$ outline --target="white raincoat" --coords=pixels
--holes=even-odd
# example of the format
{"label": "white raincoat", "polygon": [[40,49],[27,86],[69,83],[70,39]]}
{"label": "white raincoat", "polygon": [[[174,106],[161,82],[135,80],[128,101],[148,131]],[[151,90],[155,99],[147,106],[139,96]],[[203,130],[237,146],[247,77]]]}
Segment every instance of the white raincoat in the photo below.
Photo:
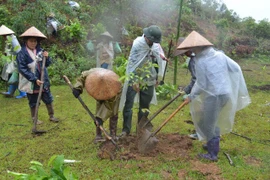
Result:
{"label": "white raincoat", "polygon": [[[162,57],[165,57],[162,49],[159,43],[153,43],[152,47],[148,47],[150,46],[146,43],[144,36],[140,36],[142,37],[138,37],[134,40],[133,44],[128,61],[127,67],[126,70],[126,76],[135,71],[135,69],[150,59],[148,59],[148,55],[150,54],[156,58],[159,69],[157,76],[163,77],[166,63],[167,62],[162,59]],[[129,81],[125,81],[123,88],[122,94],[119,107],[119,110],[122,111],[125,104],[126,99],[126,95],[127,89],[129,85]],[[154,94],[151,103],[153,104],[157,104],[157,101],[156,92],[154,88]],[[153,66],[152,72],[156,72]],[[135,97],[135,101],[138,101],[138,97]],[[155,83],[151,85],[153,85],[156,83],[154,82]],[[139,94],[135,95],[138,96],[138,95]]]}
{"label": "white raincoat", "polygon": [[205,49],[200,53],[197,54],[195,58],[195,67],[197,79],[192,89],[190,96],[191,101],[190,106],[193,121],[200,140],[210,140],[214,137],[223,134],[231,132],[233,127],[236,111],[244,108],[251,102],[245,82],[240,66],[235,62],[223,53],[215,50],[211,47]]}

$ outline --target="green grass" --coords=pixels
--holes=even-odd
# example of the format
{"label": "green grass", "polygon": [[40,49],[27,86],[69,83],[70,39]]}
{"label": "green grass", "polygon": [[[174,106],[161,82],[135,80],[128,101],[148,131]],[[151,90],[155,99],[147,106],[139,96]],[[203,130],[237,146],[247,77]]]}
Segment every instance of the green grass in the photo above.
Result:
{"label": "green grass", "polygon": [[[201,150],[202,142],[194,141],[192,148],[189,152],[189,158],[185,159],[177,156],[169,159],[162,155],[156,157],[151,159],[145,157],[138,160],[116,160],[112,161],[105,159],[102,160],[97,157],[98,145],[92,143],[95,135],[95,127],[90,117],[80,104],[78,100],[74,98],[68,86],[63,84],[62,86],[52,86],[52,93],[55,99],[54,104],[56,117],[60,118],[61,122],[57,124],[49,122],[46,108],[42,102],[39,111],[39,117],[44,123],[38,126],[38,129],[47,130],[51,129],[50,131],[41,136],[32,136],[31,131],[32,125],[30,119],[30,112],[27,99],[7,99],[0,95],[0,180],[13,179],[13,177],[7,174],[6,170],[25,173],[32,173],[33,171],[29,169],[31,160],[35,160],[40,162],[46,166],[51,156],[57,154],[64,154],[66,159],[70,159],[81,160],[82,162],[69,165],[72,171],[82,179],[179,179],[178,172],[186,171],[185,179],[209,179],[209,177],[204,175],[195,169],[192,162],[196,160],[196,155],[204,150]],[[270,179],[270,145],[269,141],[270,129],[270,102],[269,95],[270,91],[261,91],[253,87],[270,84],[269,65],[263,72],[261,63],[250,61],[239,61],[242,69],[249,69],[253,71],[243,71],[249,90],[252,102],[249,106],[237,113],[235,119],[234,132],[249,137],[252,141],[231,134],[223,135],[220,146],[219,161],[213,164],[219,167],[221,173],[215,176],[225,179]],[[185,106],[159,133],[172,133],[177,132],[183,135],[188,135],[194,129],[193,126],[184,122],[186,120],[191,120],[189,113],[189,108]],[[156,128],[163,121],[182,103],[181,98],[179,98],[155,118],[153,122]],[[186,69],[178,69],[177,85],[185,85],[189,82],[190,74],[186,74]],[[85,93],[81,96],[93,113],[95,110],[95,101]],[[165,80],[166,83],[173,83],[172,77],[173,71],[169,66],[169,70]],[[156,106],[151,106],[151,112],[154,112],[168,101],[163,100]],[[236,166],[231,166],[223,152],[228,153]],[[118,133],[121,133],[122,123],[122,116],[120,112],[120,117],[118,127]],[[132,133],[135,133],[135,121],[133,121],[133,126]],[[105,122],[104,126],[108,131],[108,122]],[[264,142],[269,144],[262,144],[261,140],[269,140]],[[201,162],[209,166],[213,163]],[[136,119],[136,111],[133,118]]]}

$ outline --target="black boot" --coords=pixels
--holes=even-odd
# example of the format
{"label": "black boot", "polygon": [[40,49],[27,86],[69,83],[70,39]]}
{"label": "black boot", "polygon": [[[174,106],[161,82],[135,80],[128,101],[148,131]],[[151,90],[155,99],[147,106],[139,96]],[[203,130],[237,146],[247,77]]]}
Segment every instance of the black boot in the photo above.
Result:
{"label": "black boot", "polygon": [[48,110],[49,120],[53,122],[57,122],[56,123],[60,121],[55,117],[54,116],[54,112],[53,105],[51,104],[46,104],[47,110]]}
{"label": "black boot", "polygon": [[[30,107],[31,114],[31,118],[34,124],[35,112],[36,107],[32,107],[31,109]],[[37,124],[36,122],[37,125],[44,123],[43,122],[37,119]],[[37,117],[38,119],[38,111],[37,113]]]}
{"label": "black boot", "polygon": [[117,135],[116,137],[117,131],[117,127],[118,119],[118,115],[114,115],[116,116],[110,117],[109,125],[110,129],[110,136],[115,140],[117,140]]}

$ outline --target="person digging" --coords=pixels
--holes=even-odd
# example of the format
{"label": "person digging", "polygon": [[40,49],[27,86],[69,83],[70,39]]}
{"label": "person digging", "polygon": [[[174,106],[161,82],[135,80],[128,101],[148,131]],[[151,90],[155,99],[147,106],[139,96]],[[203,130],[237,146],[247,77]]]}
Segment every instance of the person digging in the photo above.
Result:
{"label": "person digging", "polygon": [[208,153],[206,154],[199,154],[198,157],[202,159],[213,161],[217,161],[220,145],[220,136],[223,134],[230,133],[233,127],[235,115],[237,111],[242,109],[247,106],[251,102],[241,68],[237,63],[220,51],[215,50],[212,43],[195,31],[192,31],[182,43],[176,48],[179,50],[189,49],[196,54],[195,60],[196,80],[190,94],[186,100],[190,105],[190,109],[192,117],[199,139],[200,140],[205,140]]}
{"label": "person digging", "polygon": [[119,80],[119,76],[111,70],[106,69],[102,68],[94,68],[87,71],[83,71],[81,75],[77,80],[73,87],[72,93],[77,99],[79,95],[83,93],[83,88],[85,88],[88,94],[93,97],[96,101],[96,110],[95,117],[98,122],[96,125],[96,136],[94,140],[94,143],[105,141],[104,137],[103,139],[101,128],[100,130],[99,125],[103,125],[103,122],[109,119],[109,123],[110,135],[114,140],[117,140],[117,133],[118,113],[120,98],[121,94],[122,86],[121,82]]}

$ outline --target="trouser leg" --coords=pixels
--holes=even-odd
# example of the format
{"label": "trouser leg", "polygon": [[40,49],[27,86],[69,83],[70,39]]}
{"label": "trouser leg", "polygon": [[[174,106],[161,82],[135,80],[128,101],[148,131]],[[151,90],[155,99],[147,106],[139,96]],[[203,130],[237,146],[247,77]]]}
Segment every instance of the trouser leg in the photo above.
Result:
{"label": "trouser leg", "polygon": [[54,111],[53,104],[46,104],[47,109],[49,117],[49,120],[53,122],[59,122],[59,120],[55,117],[54,116]]}
{"label": "trouser leg", "polygon": [[138,124],[140,120],[143,116],[146,116],[147,117],[149,113],[150,103],[152,99],[154,90],[154,86],[148,86],[147,89],[143,90],[140,91],[139,103],[138,120]]}
{"label": "trouser leg", "polygon": [[[31,118],[34,124],[35,116],[35,111],[36,107],[34,106],[35,107],[30,107],[31,117]],[[42,124],[43,122],[39,120],[38,119],[38,111],[36,117],[37,115],[37,123],[35,124],[39,125],[37,124]]]}
{"label": "trouser leg", "polygon": [[125,105],[123,111],[123,127],[122,132],[126,132],[128,134],[130,133],[132,124],[132,115],[133,111],[132,110],[134,102],[134,99],[137,92],[134,90],[133,90],[132,86],[129,86],[127,90],[126,96],[126,100]]}
{"label": "trouser leg", "polygon": [[[94,140],[94,143],[96,143],[104,141],[106,139],[103,139],[102,132],[99,126],[96,126],[96,136]],[[101,121],[103,120],[98,117],[96,117],[96,118],[98,122],[103,122]],[[100,125],[102,125],[101,123]]]}
{"label": "trouser leg", "polygon": [[110,134],[113,139],[116,139],[117,130],[118,116],[119,115],[114,115],[116,116],[110,117],[109,128],[110,126]]}

